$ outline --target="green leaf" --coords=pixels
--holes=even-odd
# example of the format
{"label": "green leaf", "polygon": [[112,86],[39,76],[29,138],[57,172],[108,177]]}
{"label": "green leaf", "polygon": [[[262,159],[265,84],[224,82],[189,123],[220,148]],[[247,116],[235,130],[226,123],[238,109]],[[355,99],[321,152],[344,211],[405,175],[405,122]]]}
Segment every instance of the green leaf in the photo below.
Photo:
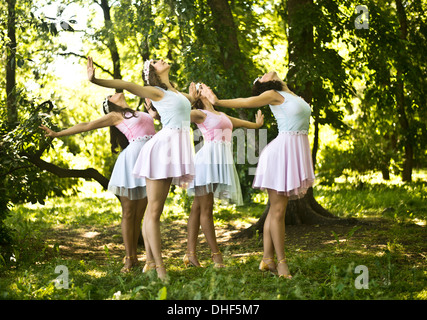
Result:
{"label": "green leaf", "polygon": [[159,290],[157,300],[166,300],[167,296],[167,288],[165,287],[163,287]]}

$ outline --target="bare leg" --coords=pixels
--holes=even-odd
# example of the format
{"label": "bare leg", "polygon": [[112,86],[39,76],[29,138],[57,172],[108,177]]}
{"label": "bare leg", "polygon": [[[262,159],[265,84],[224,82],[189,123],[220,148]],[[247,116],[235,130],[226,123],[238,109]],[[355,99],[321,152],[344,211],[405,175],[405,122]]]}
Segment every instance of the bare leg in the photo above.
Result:
{"label": "bare leg", "polygon": [[200,197],[200,222],[202,229],[212,253],[212,258],[215,263],[219,265],[223,264],[223,259],[221,254],[219,254],[219,248],[217,242],[214,224],[213,219],[213,207],[214,201],[213,192],[208,194]]}
{"label": "bare leg", "polygon": [[190,263],[196,266],[201,266],[197,259],[196,254],[196,250],[199,230],[200,228],[200,197],[195,196],[191,209],[187,224],[187,253],[186,255]]}
{"label": "bare leg", "polygon": [[[145,198],[137,200],[137,204],[135,218],[135,222],[134,239],[134,243],[136,249],[138,245],[139,236],[142,232],[141,224],[144,216],[147,205],[147,198]],[[150,257],[153,261],[151,251],[149,248],[146,248],[146,251],[147,261]],[[137,252],[135,252],[135,255],[137,255]]]}
{"label": "bare leg", "polygon": [[268,212],[266,219],[264,223],[263,232],[263,246],[264,250],[263,257],[263,262],[267,265],[269,270],[272,272],[276,273],[277,272],[276,265],[274,262],[274,246],[271,233],[270,226],[271,220],[270,218],[271,216]]}
{"label": "bare leg", "polygon": [[[270,202],[270,207],[266,221],[266,224],[268,221],[268,227],[270,232],[271,238],[277,258],[280,263],[277,264],[277,268],[279,275],[288,275],[289,273],[288,267],[284,259],[285,259],[284,243],[285,237],[285,214],[288,201],[288,197],[281,195],[277,194],[277,190],[272,190],[268,190]],[[271,254],[270,243],[267,243],[268,247],[264,248],[268,251],[263,253],[265,258],[267,254]]]}
{"label": "bare leg", "polygon": [[166,270],[164,266],[161,251],[160,217],[162,213],[165,201],[168,194],[172,178],[155,180],[146,179],[148,205],[147,206],[147,211],[143,223],[143,227],[148,245],[151,250],[154,260],[156,264],[156,268],[159,278],[163,279],[166,275]]}
{"label": "bare leg", "polygon": [[271,217],[270,212],[269,212],[264,223],[263,232],[263,240],[264,254],[264,258],[268,259],[269,258],[273,258],[274,256],[274,247],[273,242],[271,237],[270,224],[271,219],[269,218]]}
{"label": "bare leg", "polygon": [[122,219],[121,226],[126,255],[125,261],[125,265],[122,271],[127,271],[131,268],[134,263],[133,257],[136,257],[136,245],[134,242],[134,238],[136,207],[136,201],[133,201],[126,197],[120,197],[122,209]]}

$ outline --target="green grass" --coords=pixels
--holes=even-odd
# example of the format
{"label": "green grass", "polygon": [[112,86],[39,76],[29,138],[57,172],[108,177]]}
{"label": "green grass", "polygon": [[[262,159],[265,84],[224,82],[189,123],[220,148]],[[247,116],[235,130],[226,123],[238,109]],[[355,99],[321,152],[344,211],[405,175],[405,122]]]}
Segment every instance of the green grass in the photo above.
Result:
{"label": "green grass", "polygon": [[[206,243],[201,236],[199,259],[205,267],[185,269],[181,260],[185,249],[185,224],[190,201],[181,201],[182,193],[169,198],[162,217],[163,249],[169,278],[167,282],[158,281],[154,271],[144,275],[139,268],[128,274],[121,274],[123,251],[120,233],[120,207],[118,201],[107,193],[85,191],[85,196],[51,199],[44,205],[18,205],[6,223],[16,230],[13,245],[0,247],[0,299],[183,299],[269,299],[327,299],[427,299],[426,240],[426,187],[420,181],[410,184],[388,184],[368,183],[361,188],[354,184],[339,182],[332,186],[316,186],[315,197],[336,215],[357,217],[368,223],[355,226],[287,226],[286,246],[288,263],[294,277],[290,282],[259,271],[258,266],[262,253],[262,241],[256,236],[251,239],[231,239],[229,234],[256,221],[264,209],[264,204],[253,204],[238,208],[216,205],[215,218],[221,249],[228,267],[224,269],[213,269]],[[360,264],[369,269],[369,289],[357,289],[355,283],[357,276],[355,269]],[[69,289],[57,288],[54,281],[60,274],[55,273],[55,268],[60,265],[68,267]],[[83,237],[89,232],[99,233],[98,240]],[[94,252],[77,254],[84,244],[85,250]]]}
{"label": "green grass", "polygon": [[423,224],[427,219],[427,172],[413,182],[405,184],[401,183],[399,179],[395,179],[387,182],[382,181],[378,181],[378,177],[369,175],[364,179],[372,182],[365,182],[361,180],[350,183],[336,183],[331,186],[317,186],[314,193],[317,200],[334,214],[340,216],[361,218],[384,217],[394,219],[397,221],[413,222]]}

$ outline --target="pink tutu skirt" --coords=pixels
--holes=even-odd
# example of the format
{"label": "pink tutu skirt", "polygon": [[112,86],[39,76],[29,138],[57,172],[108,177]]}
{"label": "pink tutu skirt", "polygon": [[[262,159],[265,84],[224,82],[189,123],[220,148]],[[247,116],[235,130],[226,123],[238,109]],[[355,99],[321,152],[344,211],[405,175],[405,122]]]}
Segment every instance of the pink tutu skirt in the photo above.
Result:
{"label": "pink tutu skirt", "polygon": [[189,183],[193,180],[195,174],[193,149],[190,135],[189,128],[173,128],[165,127],[154,135],[154,137],[147,142],[142,149],[133,169],[133,174],[138,177],[144,177],[153,180],[172,178],[172,183],[181,187],[187,188]]}
{"label": "pink tutu skirt", "polygon": [[315,178],[312,162],[310,147],[308,137],[306,133],[294,132],[282,132],[264,148],[260,155],[253,184],[253,188],[258,188],[263,190],[268,189],[276,190],[278,194],[284,195],[292,199],[302,198],[306,194],[306,190],[312,186]]}

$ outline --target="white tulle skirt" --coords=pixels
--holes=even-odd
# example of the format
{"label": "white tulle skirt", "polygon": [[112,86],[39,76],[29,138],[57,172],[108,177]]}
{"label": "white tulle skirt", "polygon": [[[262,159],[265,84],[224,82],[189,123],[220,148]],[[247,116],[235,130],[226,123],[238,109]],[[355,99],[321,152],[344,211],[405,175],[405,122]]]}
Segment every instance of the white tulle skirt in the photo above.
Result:
{"label": "white tulle skirt", "polygon": [[307,133],[291,132],[282,132],[264,148],[260,155],[253,184],[253,188],[268,189],[276,190],[279,194],[287,196],[291,199],[295,199],[303,197],[306,193],[307,189],[312,186],[315,178],[312,162],[310,147]]}
{"label": "white tulle skirt", "polygon": [[194,164],[193,145],[190,136],[189,128],[181,128],[183,129],[165,127],[154,135],[152,139],[145,144],[135,164],[133,172],[137,177],[143,177],[154,180],[172,178],[172,183],[186,189],[189,183],[193,180],[195,173]]}
{"label": "white tulle skirt", "polygon": [[204,146],[195,154],[195,177],[188,190],[188,195],[202,196],[213,192],[215,198],[225,200],[230,203],[242,206],[243,202],[239,178],[236,170],[231,149],[231,145],[229,142],[217,141],[205,141]]}
{"label": "white tulle skirt", "polygon": [[130,142],[128,146],[120,153],[115,164],[109,181],[108,190],[115,194],[115,195],[127,197],[131,200],[136,200],[146,198],[146,185],[145,178],[139,177],[135,177],[133,174],[133,169],[137,159],[144,145],[152,136],[143,136],[145,137],[140,137]]}

